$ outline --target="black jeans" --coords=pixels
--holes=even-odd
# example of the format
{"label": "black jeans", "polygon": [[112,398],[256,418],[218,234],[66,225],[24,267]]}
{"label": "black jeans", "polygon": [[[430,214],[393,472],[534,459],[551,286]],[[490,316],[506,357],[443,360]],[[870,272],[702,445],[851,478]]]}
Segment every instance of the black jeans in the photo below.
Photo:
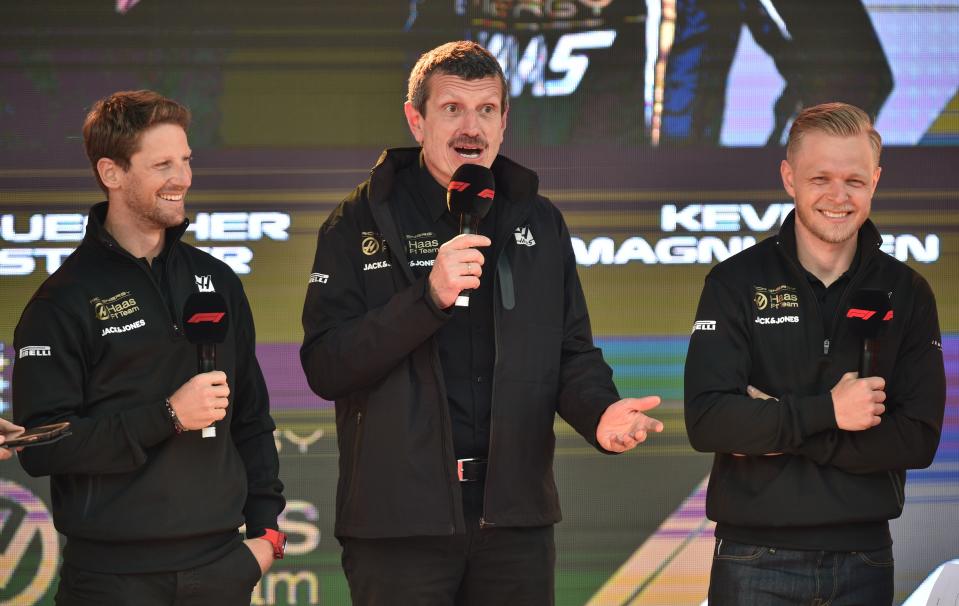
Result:
{"label": "black jeans", "polygon": [[740,606],[891,606],[894,596],[894,561],[891,547],[873,551],[857,552],[801,551],[741,544],[717,539],[713,559],[709,590],[709,606],[735,605]]}
{"label": "black jeans", "polygon": [[200,567],[176,572],[141,574],[112,574],[87,571],[64,563],[61,568],[60,581],[55,600],[56,606],[249,606],[252,590],[260,578],[260,567],[249,548],[240,542],[236,548],[220,559]]}
{"label": "black jeans", "polygon": [[463,483],[467,531],[465,535],[376,539],[344,538],[342,560],[354,606],[481,606],[500,605],[521,606],[552,606],[554,602],[555,547],[552,526],[524,528],[478,528],[482,505],[482,483]]}

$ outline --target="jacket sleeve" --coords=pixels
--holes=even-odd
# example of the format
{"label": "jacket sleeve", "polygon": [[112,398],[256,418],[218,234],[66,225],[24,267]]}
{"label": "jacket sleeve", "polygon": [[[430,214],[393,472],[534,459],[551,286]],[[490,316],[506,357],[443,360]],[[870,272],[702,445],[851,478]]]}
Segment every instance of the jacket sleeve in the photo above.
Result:
{"label": "jacket sleeve", "polygon": [[558,210],[556,210],[561,229],[560,242],[563,248],[564,284],[564,307],[562,349],[560,363],[558,411],[561,417],[591,444],[603,453],[609,453],[599,445],[595,435],[601,416],[609,406],[620,399],[618,391],[612,379],[612,370],[604,360],[601,349],[594,345],[586,302],[577,271],[576,261],[568,229]]}
{"label": "jacket sleeve", "polygon": [[282,495],[283,485],[279,478],[279,460],[273,435],[275,425],[270,413],[268,392],[263,375],[255,354],[255,332],[252,314],[241,284],[237,279],[238,303],[236,329],[236,375],[233,379],[234,386],[233,413],[231,421],[231,436],[246,470],[248,493],[243,511],[246,521],[246,532],[249,537],[259,537],[266,528],[278,529],[277,520],[286,503]]}
{"label": "jacket sleeve", "polygon": [[433,305],[428,290],[428,279],[424,277],[397,292],[382,305],[371,308],[362,284],[362,269],[356,255],[360,242],[360,231],[349,217],[345,216],[342,204],[320,229],[313,268],[314,277],[308,287],[303,313],[304,341],[300,351],[301,362],[311,389],[325,399],[333,400],[360,389],[367,388],[384,376],[439,329],[451,315]]}
{"label": "jacket sleeve", "polygon": [[749,322],[751,315],[748,298],[735,292],[714,270],[707,277],[699,304],[685,364],[685,415],[686,429],[693,448],[701,452],[752,454],[758,455],[789,450],[801,444],[809,435],[836,427],[831,395],[801,396],[780,393],[778,401],[754,399],[746,395],[753,363],[751,349]]}
{"label": "jacket sleeve", "polygon": [[85,413],[85,379],[89,356],[87,341],[83,333],[83,322],[47,298],[34,298],[27,306],[15,331],[15,350],[30,346],[49,347],[45,356],[22,356],[16,361],[13,371],[13,411],[16,422],[28,428],[63,421],[70,421],[72,435],[52,444],[24,449],[18,458],[28,474],[34,477],[55,474],[95,474],[128,473],[144,465],[148,457],[145,450],[173,436],[174,429],[162,400],[148,401],[116,413],[93,417]]}
{"label": "jacket sleeve", "polygon": [[882,415],[880,424],[865,431],[847,431],[836,429],[819,433],[806,441],[793,452],[807,457],[820,465],[830,465],[851,473],[866,473],[925,468],[932,463],[940,440],[945,406],[946,386],[941,337],[934,295],[925,280],[919,279],[914,284],[918,302],[904,332],[904,339],[886,388],[886,412]]}

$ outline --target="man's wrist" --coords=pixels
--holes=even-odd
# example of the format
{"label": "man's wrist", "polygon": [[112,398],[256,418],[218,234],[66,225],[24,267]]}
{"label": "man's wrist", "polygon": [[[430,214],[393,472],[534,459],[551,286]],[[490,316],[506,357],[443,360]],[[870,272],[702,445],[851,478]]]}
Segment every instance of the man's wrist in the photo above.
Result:
{"label": "man's wrist", "polygon": [[169,416],[177,434],[187,431],[179,419],[172,405],[170,398],[169,397],[165,399],[165,405],[167,413]]}
{"label": "man's wrist", "polygon": [[266,541],[271,544],[273,551],[273,555],[274,559],[282,559],[284,558],[287,542],[287,538],[286,534],[270,528],[266,528],[264,533],[254,538]]}

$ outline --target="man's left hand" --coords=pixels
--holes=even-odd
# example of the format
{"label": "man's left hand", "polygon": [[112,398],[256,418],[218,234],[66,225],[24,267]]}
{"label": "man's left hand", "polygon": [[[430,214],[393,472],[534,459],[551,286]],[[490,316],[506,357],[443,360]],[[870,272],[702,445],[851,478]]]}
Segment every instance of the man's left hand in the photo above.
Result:
{"label": "man's left hand", "polygon": [[610,405],[603,414],[598,425],[596,432],[597,441],[605,450],[618,453],[624,452],[633,448],[638,444],[646,440],[649,432],[662,432],[664,423],[643,414],[647,411],[659,405],[661,401],[660,396],[648,396],[641,398],[624,398]]}
{"label": "man's left hand", "polygon": [[260,566],[261,572],[261,576],[267,572],[274,562],[273,547],[271,542],[258,538],[244,540],[244,544],[250,549]]}

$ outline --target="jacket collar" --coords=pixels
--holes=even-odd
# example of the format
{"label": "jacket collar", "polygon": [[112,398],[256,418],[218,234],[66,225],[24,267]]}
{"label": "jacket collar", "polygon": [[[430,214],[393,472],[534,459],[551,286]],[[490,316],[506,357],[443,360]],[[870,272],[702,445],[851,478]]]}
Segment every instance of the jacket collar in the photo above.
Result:
{"label": "jacket collar", "polygon": [[[109,203],[105,201],[92,206],[89,212],[88,220],[83,242],[131,256],[115,239],[105,228],[105,222]],[[165,229],[165,242],[160,256],[165,258],[174,245],[181,239],[189,224],[189,219],[184,219],[182,224]]]}
{"label": "jacket collar", "polygon": [[[515,204],[527,204],[538,192],[539,181],[537,174],[502,155],[498,155],[491,166],[497,189],[497,195],[503,194],[506,199]],[[382,203],[389,199],[395,179],[395,174],[400,170],[419,163],[421,148],[417,147],[389,148],[382,153],[371,171],[370,190],[370,200],[374,203]]]}
{"label": "jacket collar", "polygon": [[[856,255],[860,258],[858,267],[864,267],[878,252],[882,241],[880,233],[872,221],[868,217],[859,230]],[[799,267],[803,267],[799,261],[796,247],[795,226],[795,209],[786,218],[779,232],[776,237],[776,241],[781,251]]]}

